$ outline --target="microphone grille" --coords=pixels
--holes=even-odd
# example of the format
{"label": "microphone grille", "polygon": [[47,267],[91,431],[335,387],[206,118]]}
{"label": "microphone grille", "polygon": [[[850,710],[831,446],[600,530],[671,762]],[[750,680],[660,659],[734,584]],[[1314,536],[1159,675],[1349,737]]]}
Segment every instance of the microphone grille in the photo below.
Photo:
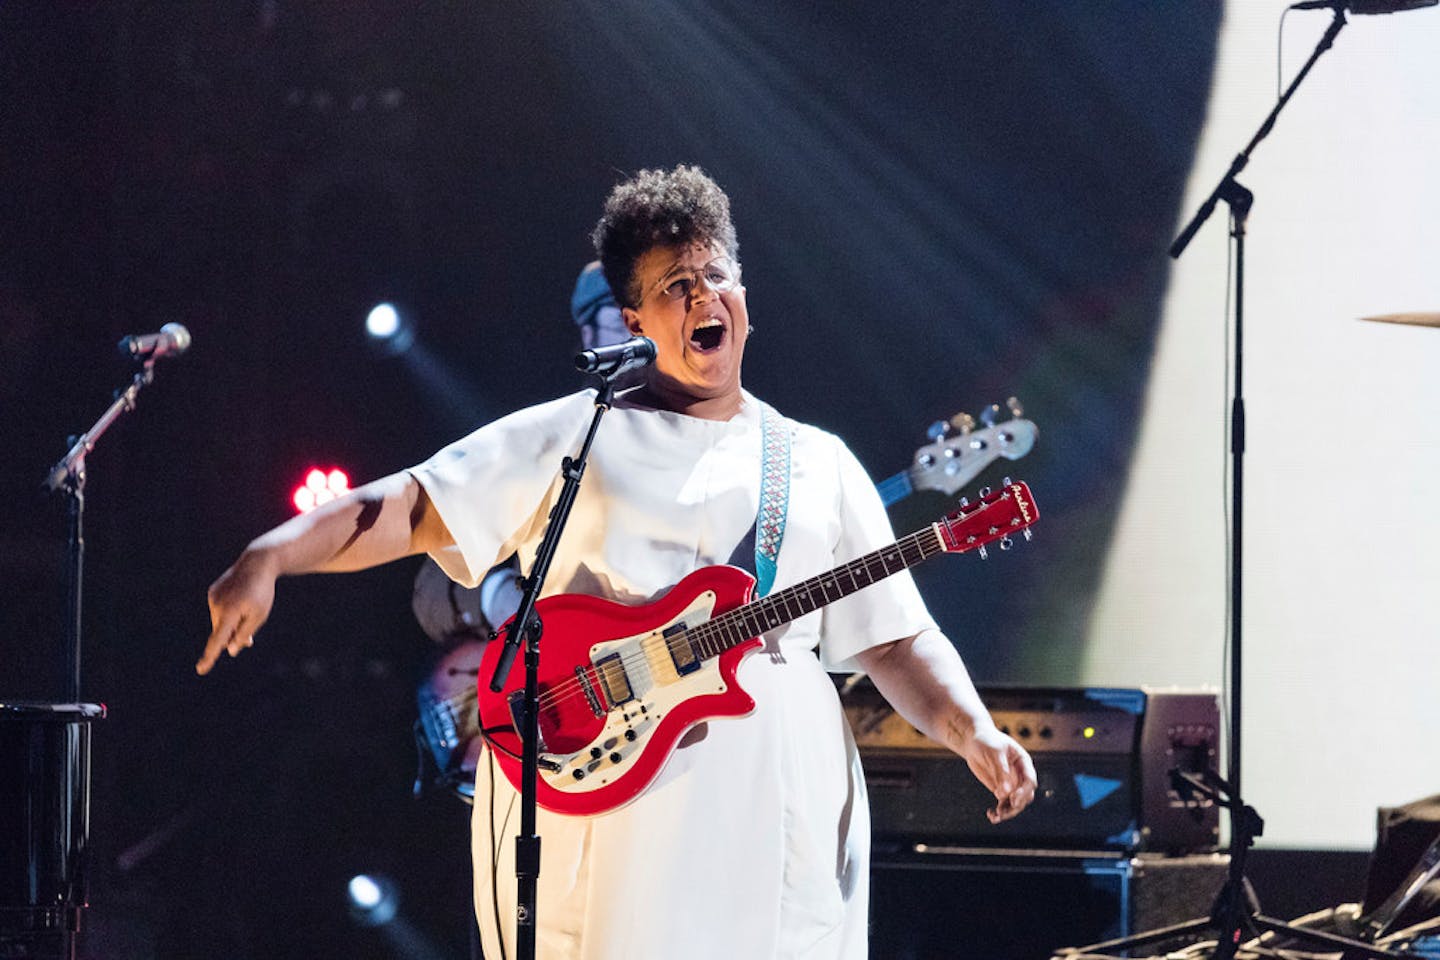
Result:
{"label": "microphone grille", "polygon": [[174,353],[179,353],[188,349],[191,344],[192,338],[190,333],[186,327],[178,323],[167,323],[161,327],[161,332],[169,335],[173,344]]}

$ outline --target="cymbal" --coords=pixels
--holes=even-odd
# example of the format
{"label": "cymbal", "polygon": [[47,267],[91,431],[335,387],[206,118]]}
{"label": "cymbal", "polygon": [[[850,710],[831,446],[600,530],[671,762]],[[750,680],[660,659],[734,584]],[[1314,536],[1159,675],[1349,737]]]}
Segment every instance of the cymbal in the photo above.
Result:
{"label": "cymbal", "polygon": [[1366,321],[1370,321],[1434,327],[1440,327],[1440,313],[1403,313],[1380,315],[1360,318]]}

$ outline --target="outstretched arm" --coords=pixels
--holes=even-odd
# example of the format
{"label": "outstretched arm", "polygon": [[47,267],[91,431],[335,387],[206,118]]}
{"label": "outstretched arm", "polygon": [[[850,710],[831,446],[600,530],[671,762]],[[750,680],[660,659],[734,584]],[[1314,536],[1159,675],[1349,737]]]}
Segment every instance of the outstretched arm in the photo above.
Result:
{"label": "outstretched arm", "polygon": [[454,541],[420,484],[408,473],[402,472],[374,481],[305,515],[297,516],[253,540],[234,563],[208,589],[212,630],[195,670],[203,675],[211,670],[222,651],[234,656],[253,643],[253,636],[270,615],[276,581],[280,576],[316,572],[348,572],[376,566],[408,555],[440,549]]}
{"label": "outstretched arm", "polygon": [[866,650],[856,658],[884,697],[908,721],[927,736],[964,758],[975,776],[996,797],[996,805],[986,812],[992,823],[1007,820],[1021,812],[1033,799],[1037,783],[1033,762],[1024,748],[996,728],[953,644],[938,630],[926,630],[919,634]]}

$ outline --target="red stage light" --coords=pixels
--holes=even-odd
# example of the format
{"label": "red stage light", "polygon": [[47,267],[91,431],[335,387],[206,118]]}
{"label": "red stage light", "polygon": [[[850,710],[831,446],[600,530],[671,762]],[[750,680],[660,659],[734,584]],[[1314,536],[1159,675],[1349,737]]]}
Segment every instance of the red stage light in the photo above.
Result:
{"label": "red stage light", "polygon": [[295,489],[292,495],[292,502],[298,513],[307,513],[319,506],[349,492],[349,478],[346,472],[338,468],[330,468],[328,471],[317,467],[308,471],[302,484]]}

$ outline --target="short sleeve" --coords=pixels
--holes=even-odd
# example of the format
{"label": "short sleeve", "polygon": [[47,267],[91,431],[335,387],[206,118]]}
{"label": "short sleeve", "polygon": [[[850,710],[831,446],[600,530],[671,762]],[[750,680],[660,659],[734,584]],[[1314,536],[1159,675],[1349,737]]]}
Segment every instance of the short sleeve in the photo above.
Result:
{"label": "short sleeve", "polygon": [[[909,570],[901,571],[824,608],[821,628],[820,655],[825,668],[832,672],[852,672],[860,669],[854,658],[864,650],[936,627]],[[896,542],[896,538],[878,491],[859,461],[842,441],[835,437],[839,534],[832,553],[837,566]]]}
{"label": "short sleeve", "polygon": [[430,554],[449,577],[466,586],[475,586],[487,571],[516,548],[544,518],[560,482],[559,469],[563,457],[576,451],[590,422],[595,392],[587,390],[510,414],[479,429],[411,469],[453,538],[454,546]]}

